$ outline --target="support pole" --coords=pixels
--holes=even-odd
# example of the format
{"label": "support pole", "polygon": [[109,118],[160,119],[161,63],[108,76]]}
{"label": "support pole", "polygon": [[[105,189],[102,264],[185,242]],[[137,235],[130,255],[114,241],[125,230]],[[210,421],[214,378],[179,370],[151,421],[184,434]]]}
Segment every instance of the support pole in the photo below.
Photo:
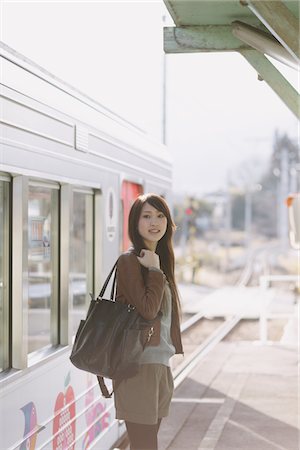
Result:
{"label": "support pole", "polygon": [[274,36],[287,50],[295,59],[299,64],[300,60],[299,35],[299,22],[284,3],[279,0],[274,1],[270,0],[265,1],[261,0],[251,0],[246,2],[247,5],[251,11],[255,14]]}
{"label": "support pole", "polygon": [[260,287],[262,291],[262,300],[260,310],[259,328],[260,332],[260,343],[265,345],[266,344],[267,344],[268,333],[267,318],[267,291],[269,283],[267,277],[261,276],[260,279]]}

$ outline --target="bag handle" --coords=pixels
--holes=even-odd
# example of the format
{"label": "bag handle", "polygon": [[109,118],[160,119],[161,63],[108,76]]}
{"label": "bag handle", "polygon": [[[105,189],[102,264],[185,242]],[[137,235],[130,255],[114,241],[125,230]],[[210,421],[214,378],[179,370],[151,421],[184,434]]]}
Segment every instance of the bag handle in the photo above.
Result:
{"label": "bag handle", "polygon": [[114,380],[114,389],[109,393],[108,389],[105,383],[104,378],[98,375],[97,374],[97,378],[101,392],[102,396],[106,398],[111,398],[114,393],[117,389],[122,379]]}
{"label": "bag handle", "polygon": [[116,272],[117,264],[118,260],[117,260],[114,265],[107,277],[99,294],[97,298],[97,299],[103,297],[110,280],[114,272],[114,277],[111,291],[110,298],[112,300],[114,299],[116,282]]}
{"label": "bag handle", "polygon": [[110,394],[104,380],[104,378],[100,376],[97,376],[97,378],[102,395],[106,398],[111,398],[114,391],[113,390]]}

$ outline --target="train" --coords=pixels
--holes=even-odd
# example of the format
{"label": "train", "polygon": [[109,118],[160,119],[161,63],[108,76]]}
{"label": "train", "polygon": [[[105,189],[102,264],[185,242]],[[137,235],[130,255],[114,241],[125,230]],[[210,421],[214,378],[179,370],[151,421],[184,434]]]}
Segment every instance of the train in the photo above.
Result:
{"label": "train", "polygon": [[107,274],[120,253],[130,246],[127,234],[127,220],[130,207],[137,195],[146,192],[156,192],[172,204],[172,159],[167,147],[130,123],[8,46],[0,43],[1,89],[0,152],[0,448],[7,450],[44,449],[110,449],[124,432],[124,423],[115,419],[113,400],[101,397],[96,377],[73,367],[69,359],[73,341],[80,320],[85,317],[90,300],[89,293],[98,293]]}

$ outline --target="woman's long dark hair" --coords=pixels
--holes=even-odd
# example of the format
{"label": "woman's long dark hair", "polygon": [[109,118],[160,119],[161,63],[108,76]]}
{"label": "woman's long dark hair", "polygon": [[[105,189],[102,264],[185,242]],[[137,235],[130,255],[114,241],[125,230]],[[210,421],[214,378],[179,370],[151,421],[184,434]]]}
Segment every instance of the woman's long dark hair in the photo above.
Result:
{"label": "woman's long dark hair", "polygon": [[128,230],[130,239],[137,254],[139,255],[141,251],[145,246],[144,240],[138,231],[138,224],[143,206],[147,203],[162,213],[167,219],[167,227],[164,235],[157,244],[156,251],[160,259],[161,268],[165,275],[169,283],[173,301],[179,312],[180,312],[180,303],[179,296],[175,280],[175,261],[172,238],[176,227],[172,219],[169,208],[164,198],[156,194],[150,193],[148,194],[140,195],[135,201],[132,206],[129,215]]}

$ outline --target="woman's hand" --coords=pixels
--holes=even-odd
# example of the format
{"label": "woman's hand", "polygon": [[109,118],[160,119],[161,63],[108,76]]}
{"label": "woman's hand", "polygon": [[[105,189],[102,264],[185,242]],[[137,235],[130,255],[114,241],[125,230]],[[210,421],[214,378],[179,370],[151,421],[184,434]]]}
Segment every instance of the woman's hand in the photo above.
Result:
{"label": "woman's hand", "polygon": [[142,249],[139,256],[137,258],[141,265],[142,265],[147,268],[152,267],[159,269],[160,269],[160,265],[159,256],[154,252],[149,250],[143,249]]}

